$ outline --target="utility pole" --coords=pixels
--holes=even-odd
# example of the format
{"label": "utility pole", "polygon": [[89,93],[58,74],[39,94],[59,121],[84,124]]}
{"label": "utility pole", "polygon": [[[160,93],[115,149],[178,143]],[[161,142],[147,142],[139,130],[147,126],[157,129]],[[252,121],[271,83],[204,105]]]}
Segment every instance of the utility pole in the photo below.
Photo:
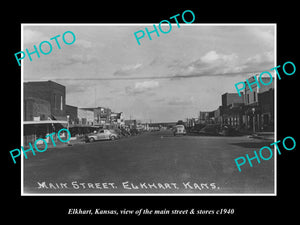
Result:
{"label": "utility pole", "polygon": [[253,116],[253,135],[255,132],[255,108],[252,108]]}
{"label": "utility pole", "polygon": [[[67,115],[67,130],[69,130],[70,119],[70,115]],[[67,143],[68,146],[72,146],[70,142],[70,138],[72,137],[70,137]]]}
{"label": "utility pole", "polygon": [[94,106],[96,109],[96,84],[95,82],[94,91]]}

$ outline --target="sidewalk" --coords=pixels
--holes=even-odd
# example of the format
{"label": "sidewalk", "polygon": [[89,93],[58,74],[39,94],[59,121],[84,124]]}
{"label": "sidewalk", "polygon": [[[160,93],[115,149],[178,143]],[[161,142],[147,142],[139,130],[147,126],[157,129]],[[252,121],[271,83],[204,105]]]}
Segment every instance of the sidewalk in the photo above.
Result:
{"label": "sidewalk", "polygon": [[256,133],[255,133],[251,135],[247,136],[250,138],[254,138],[266,140],[274,140],[275,136],[274,138],[274,132],[258,132]]}
{"label": "sidewalk", "polygon": [[48,148],[56,148],[70,146],[77,144],[83,144],[85,143],[84,139],[78,139],[75,137],[71,137],[71,138],[68,144],[67,142],[65,143],[59,141],[55,142],[56,146],[54,146],[52,142],[49,142],[48,144]]}
{"label": "sidewalk", "polygon": [[[53,141],[49,141],[47,144],[47,149],[50,148],[58,148],[70,146],[77,144],[83,144],[86,142],[82,139],[78,139],[75,137],[71,137],[71,140],[70,138],[69,145],[66,141],[65,143],[58,140],[55,141],[55,147],[52,142]],[[45,146],[43,142],[41,141],[36,144],[38,148],[42,149],[46,147]],[[25,146],[24,145],[24,149],[29,149],[29,145]],[[35,148],[34,145],[34,143],[31,143],[33,148]],[[42,147],[39,147],[40,146]]]}

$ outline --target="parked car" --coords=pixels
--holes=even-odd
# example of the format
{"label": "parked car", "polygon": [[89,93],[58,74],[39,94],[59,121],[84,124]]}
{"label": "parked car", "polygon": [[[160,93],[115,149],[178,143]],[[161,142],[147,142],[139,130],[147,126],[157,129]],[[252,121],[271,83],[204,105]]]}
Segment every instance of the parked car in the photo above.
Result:
{"label": "parked car", "polygon": [[173,132],[174,136],[182,134],[182,135],[186,135],[186,130],[184,126],[185,125],[175,125],[173,128]]}
{"label": "parked car", "polygon": [[97,132],[97,130],[90,134],[86,135],[85,139],[87,143],[88,142],[93,142],[97,140],[114,140],[119,138],[119,136],[117,132],[113,130],[105,129],[99,129]]}

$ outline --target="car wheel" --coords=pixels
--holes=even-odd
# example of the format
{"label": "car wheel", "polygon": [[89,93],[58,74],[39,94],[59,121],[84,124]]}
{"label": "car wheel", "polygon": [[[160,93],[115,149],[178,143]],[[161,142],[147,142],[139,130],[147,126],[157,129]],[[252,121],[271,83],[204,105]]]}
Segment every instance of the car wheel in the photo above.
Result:
{"label": "car wheel", "polygon": [[94,142],[95,140],[92,136],[90,139],[89,137],[89,142]]}
{"label": "car wheel", "polygon": [[116,137],[112,135],[111,137],[110,135],[110,140],[115,140],[116,138]]}

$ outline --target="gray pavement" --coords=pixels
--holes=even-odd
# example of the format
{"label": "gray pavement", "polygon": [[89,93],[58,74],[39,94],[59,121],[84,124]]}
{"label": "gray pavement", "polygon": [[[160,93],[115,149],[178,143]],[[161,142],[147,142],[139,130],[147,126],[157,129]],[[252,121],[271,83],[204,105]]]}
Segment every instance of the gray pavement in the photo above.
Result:
{"label": "gray pavement", "polygon": [[240,173],[236,167],[234,159],[247,154],[254,156],[253,151],[273,142],[268,140],[253,139],[246,136],[240,137],[186,136],[173,136],[170,131],[161,131],[159,132],[151,132],[114,141],[102,141],[91,143],[74,143],[70,146],[49,149],[42,153],[38,153],[34,156],[30,155],[24,161],[24,193],[82,193],[86,194],[111,193],[165,194],[169,193],[182,194],[221,194],[225,193],[236,194],[272,194],[274,190],[274,158],[260,163],[253,161],[253,168],[247,164],[243,165]]}

